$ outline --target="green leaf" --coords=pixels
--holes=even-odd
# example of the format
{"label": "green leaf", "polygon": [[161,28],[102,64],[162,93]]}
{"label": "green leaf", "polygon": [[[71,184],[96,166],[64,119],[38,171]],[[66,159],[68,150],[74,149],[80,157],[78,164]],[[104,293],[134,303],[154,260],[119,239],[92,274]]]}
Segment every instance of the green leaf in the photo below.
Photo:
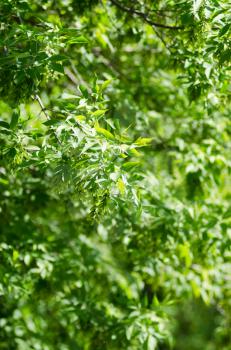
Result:
{"label": "green leaf", "polygon": [[70,39],[69,39],[67,43],[70,44],[77,44],[84,43],[84,44],[88,43],[88,40],[83,36],[76,36],[78,37],[73,37]]}
{"label": "green leaf", "polygon": [[58,119],[53,118],[51,119],[50,119],[44,122],[43,124],[47,126],[51,126],[56,125],[60,123],[60,120]]}
{"label": "green leaf", "polygon": [[62,74],[64,74],[64,69],[63,65],[53,62],[50,64],[50,66],[52,70]]}
{"label": "green leaf", "polygon": [[204,1],[205,0],[193,0],[193,12],[194,16],[198,18],[198,13]]}
{"label": "green leaf", "polygon": [[10,129],[10,127],[9,123],[8,123],[4,121],[0,121],[0,127],[7,129]]}
{"label": "green leaf", "polygon": [[152,335],[151,334],[148,336],[147,345],[147,350],[155,350],[157,346],[157,342],[156,338]]}
{"label": "green leaf", "polygon": [[140,165],[140,162],[136,161],[131,161],[124,163],[122,166],[122,168],[126,169],[126,170],[136,167]]}
{"label": "green leaf", "polygon": [[111,83],[113,80],[114,79],[109,79],[105,81],[100,85],[99,92],[103,92]]}
{"label": "green leaf", "polygon": [[133,143],[136,145],[141,147],[146,146],[147,146],[154,140],[151,138],[144,138],[140,137]]}
{"label": "green leaf", "polygon": [[118,179],[117,184],[117,186],[121,195],[124,195],[126,190],[126,187],[124,182],[123,179],[119,178],[121,179]]}
{"label": "green leaf", "polygon": [[221,53],[219,61],[220,65],[224,64],[225,63],[230,61],[231,59],[231,49],[229,48],[225,50]]}
{"label": "green leaf", "polygon": [[83,85],[79,85],[78,87],[83,96],[87,99],[89,95],[87,87]]}
{"label": "green leaf", "polygon": [[93,115],[91,116],[98,118],[104,115],[108,110],[109,109],[105,109],[103,110],[98,110],[90,114]]}
{"label": "green leaf", "polygon": [[13,250],[13,261],[16,262],[17,261],[19,256],[19,252],[17,250]]}
{"label": "green leaf", "polygon": [[105,136],[105,138],[109,139],[110,140],[114,140],[115,138],[113,134],[107,130],[101,127],[97,124],[95,126],[95,130],[96,130],[98,134]]}
{"label": "green leaf", "polygon": [[49,61],[54,62],[52,61],[56,62],[63,61],[70,59],[68,57],[64,55],[56,54],[57,55],[52,55],[49,59]]}
{"label": "green leaf", "polygon": [[12,115],[10,125],[10,127],[12,130],[15,129],[16,125],[17,127],[19,116],[19,112],[16,110],[15,110]]}
{"label": "green leaf", "polygon": [[229,23],[225,25],[220,29],[219,34],[220,38],[221,37],[227,33],[231,27],[231,24]]}

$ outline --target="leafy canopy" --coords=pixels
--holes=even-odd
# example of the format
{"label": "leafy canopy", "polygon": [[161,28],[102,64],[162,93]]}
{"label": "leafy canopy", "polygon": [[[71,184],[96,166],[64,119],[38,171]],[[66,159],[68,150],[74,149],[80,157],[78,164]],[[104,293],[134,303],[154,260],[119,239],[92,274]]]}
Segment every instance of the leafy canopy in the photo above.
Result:
{"label": "leafy canopy", "polygon": [[134,2],[126,0],[55,0],[0,0],[0,189],[1,264],[0,269],[0,348],[9,350],[98,349],[185,349],[185,343],[188,349],[230,349],[230,245],[231,241],[230,172],[230,111],[231,8],[227,1],[207,0],[141,0]]}

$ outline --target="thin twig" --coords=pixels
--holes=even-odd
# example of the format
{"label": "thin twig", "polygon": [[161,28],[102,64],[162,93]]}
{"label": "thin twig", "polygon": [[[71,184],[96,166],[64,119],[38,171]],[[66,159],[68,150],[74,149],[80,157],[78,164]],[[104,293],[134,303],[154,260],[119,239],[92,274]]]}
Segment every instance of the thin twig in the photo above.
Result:
{"label": "thin twig", "polygon": [[[34,97],[35,100],[38,101],[39,104],[41,108],[41,110],[44,114],[48,121],[49,120],[51,119],[47,112],[47,110],[44,105],[41,99],[38,94],[35,94]],[[53,133],[55,138],[59,144],[60,146],[61,144],[61,142],[56,134],[54,130],[53,129]]]}
{"label": "thin twig", "polygon": [[70,80],[71,80],[74,85],[78,85],[79,82],[75,76],[71,71],[69,68],[65,67],[64,69],[66,74]]}
{"label": "thin twig", "polygon": [[128,8],[126,7],[116,0],[110,0],[112,4],[113,4],[122,10],[132,15],[135,15],[143,19],[144,21],[152,26],[168,29],[175,30],[185,29],[181,26],[174,26],[166,25],[161,23],[153,22],[152,20],[148,18],[148,15],[144,13],[137,10],[131,9],[133,8]]}
{"label": "thin twig", "polygon": [[152,26],[153,29],[158,38],[160,39],[163,44],[169,52],[170,54],[172,53],[170,48],[168,44],[167,44],[165,40],[162,36],[158,31],[156,27]]}
{"label": "thin twig", "polygon": [[40,95],[35,94],[34,97],[35,100],[37,100],[41,108],[41,110],[49,121],[50,118],[49,115],[47,113],[45,106],[44,106],[42,101],[40,97],[38,96]]}
{"label": "thin twig", "polygon": [[71,67],[76,76],[76,79],[78,79],[78,83],[79,83],[84,86],[85,86],[88,92],[90,92],[90,89],[88,84],[82,77],[78,72],[72,60],[71,63]]}

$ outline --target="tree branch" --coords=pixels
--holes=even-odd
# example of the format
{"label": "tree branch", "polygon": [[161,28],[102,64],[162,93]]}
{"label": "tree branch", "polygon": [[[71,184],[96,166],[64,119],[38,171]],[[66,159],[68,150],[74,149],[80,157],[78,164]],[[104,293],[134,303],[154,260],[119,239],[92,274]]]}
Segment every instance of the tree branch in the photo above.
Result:
{"label": "tree branch", "polygon": [[112,4],[124,11],[132,15],[135,15],[143,19],[144,21],[152,26],[166,29],[177,30],[184,29],[184,27],[180,26],[173,26],[167,25],[160,23],[154,22],[150,19],[149,19],[147,14],[144,13],[134,9],[126,7],[116,0],[110,0]]}
{"label": "tree branch", "polygon": [[41,108],[41,110],[49,121],[50,118],[47,113],[46,108],[45,108],[41,99],[39,96],[40,95],[35,94],[34,97],[35,100],[37,100]]}
{"label": "tree branch", "polygon": [[[44,114],[48,121],[49,119],[50,121],[50,118],[47,112],[47,110],[44,105],[39,95],[37,94],[34,95],[34,100],[36,100],[39,104],[41,108],[41,110]],[[59,144],[60,146],[61,144],[61,142],[56,134],[54,130],[53,129],[53,133],[55,138]]]}

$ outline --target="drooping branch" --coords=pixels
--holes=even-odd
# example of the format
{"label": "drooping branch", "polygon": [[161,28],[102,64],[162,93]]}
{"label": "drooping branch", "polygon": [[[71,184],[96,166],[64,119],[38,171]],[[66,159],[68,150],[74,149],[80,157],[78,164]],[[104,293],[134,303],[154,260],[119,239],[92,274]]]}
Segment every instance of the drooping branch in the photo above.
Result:
{"label": "drooping branch", "polygon": [[155,22],[148,18],[148,15],[142,12],[132,8],[129,8],[121,4],[119,1],[115,0],[110,0],[113,5],[114,5],[123,11],[124,11],[132,15],[135,15],[143,19],[145,22],[154,27],[165,28],[163,29],[180,30],[185,28],[182,26],[172,26],[160,23]]}

